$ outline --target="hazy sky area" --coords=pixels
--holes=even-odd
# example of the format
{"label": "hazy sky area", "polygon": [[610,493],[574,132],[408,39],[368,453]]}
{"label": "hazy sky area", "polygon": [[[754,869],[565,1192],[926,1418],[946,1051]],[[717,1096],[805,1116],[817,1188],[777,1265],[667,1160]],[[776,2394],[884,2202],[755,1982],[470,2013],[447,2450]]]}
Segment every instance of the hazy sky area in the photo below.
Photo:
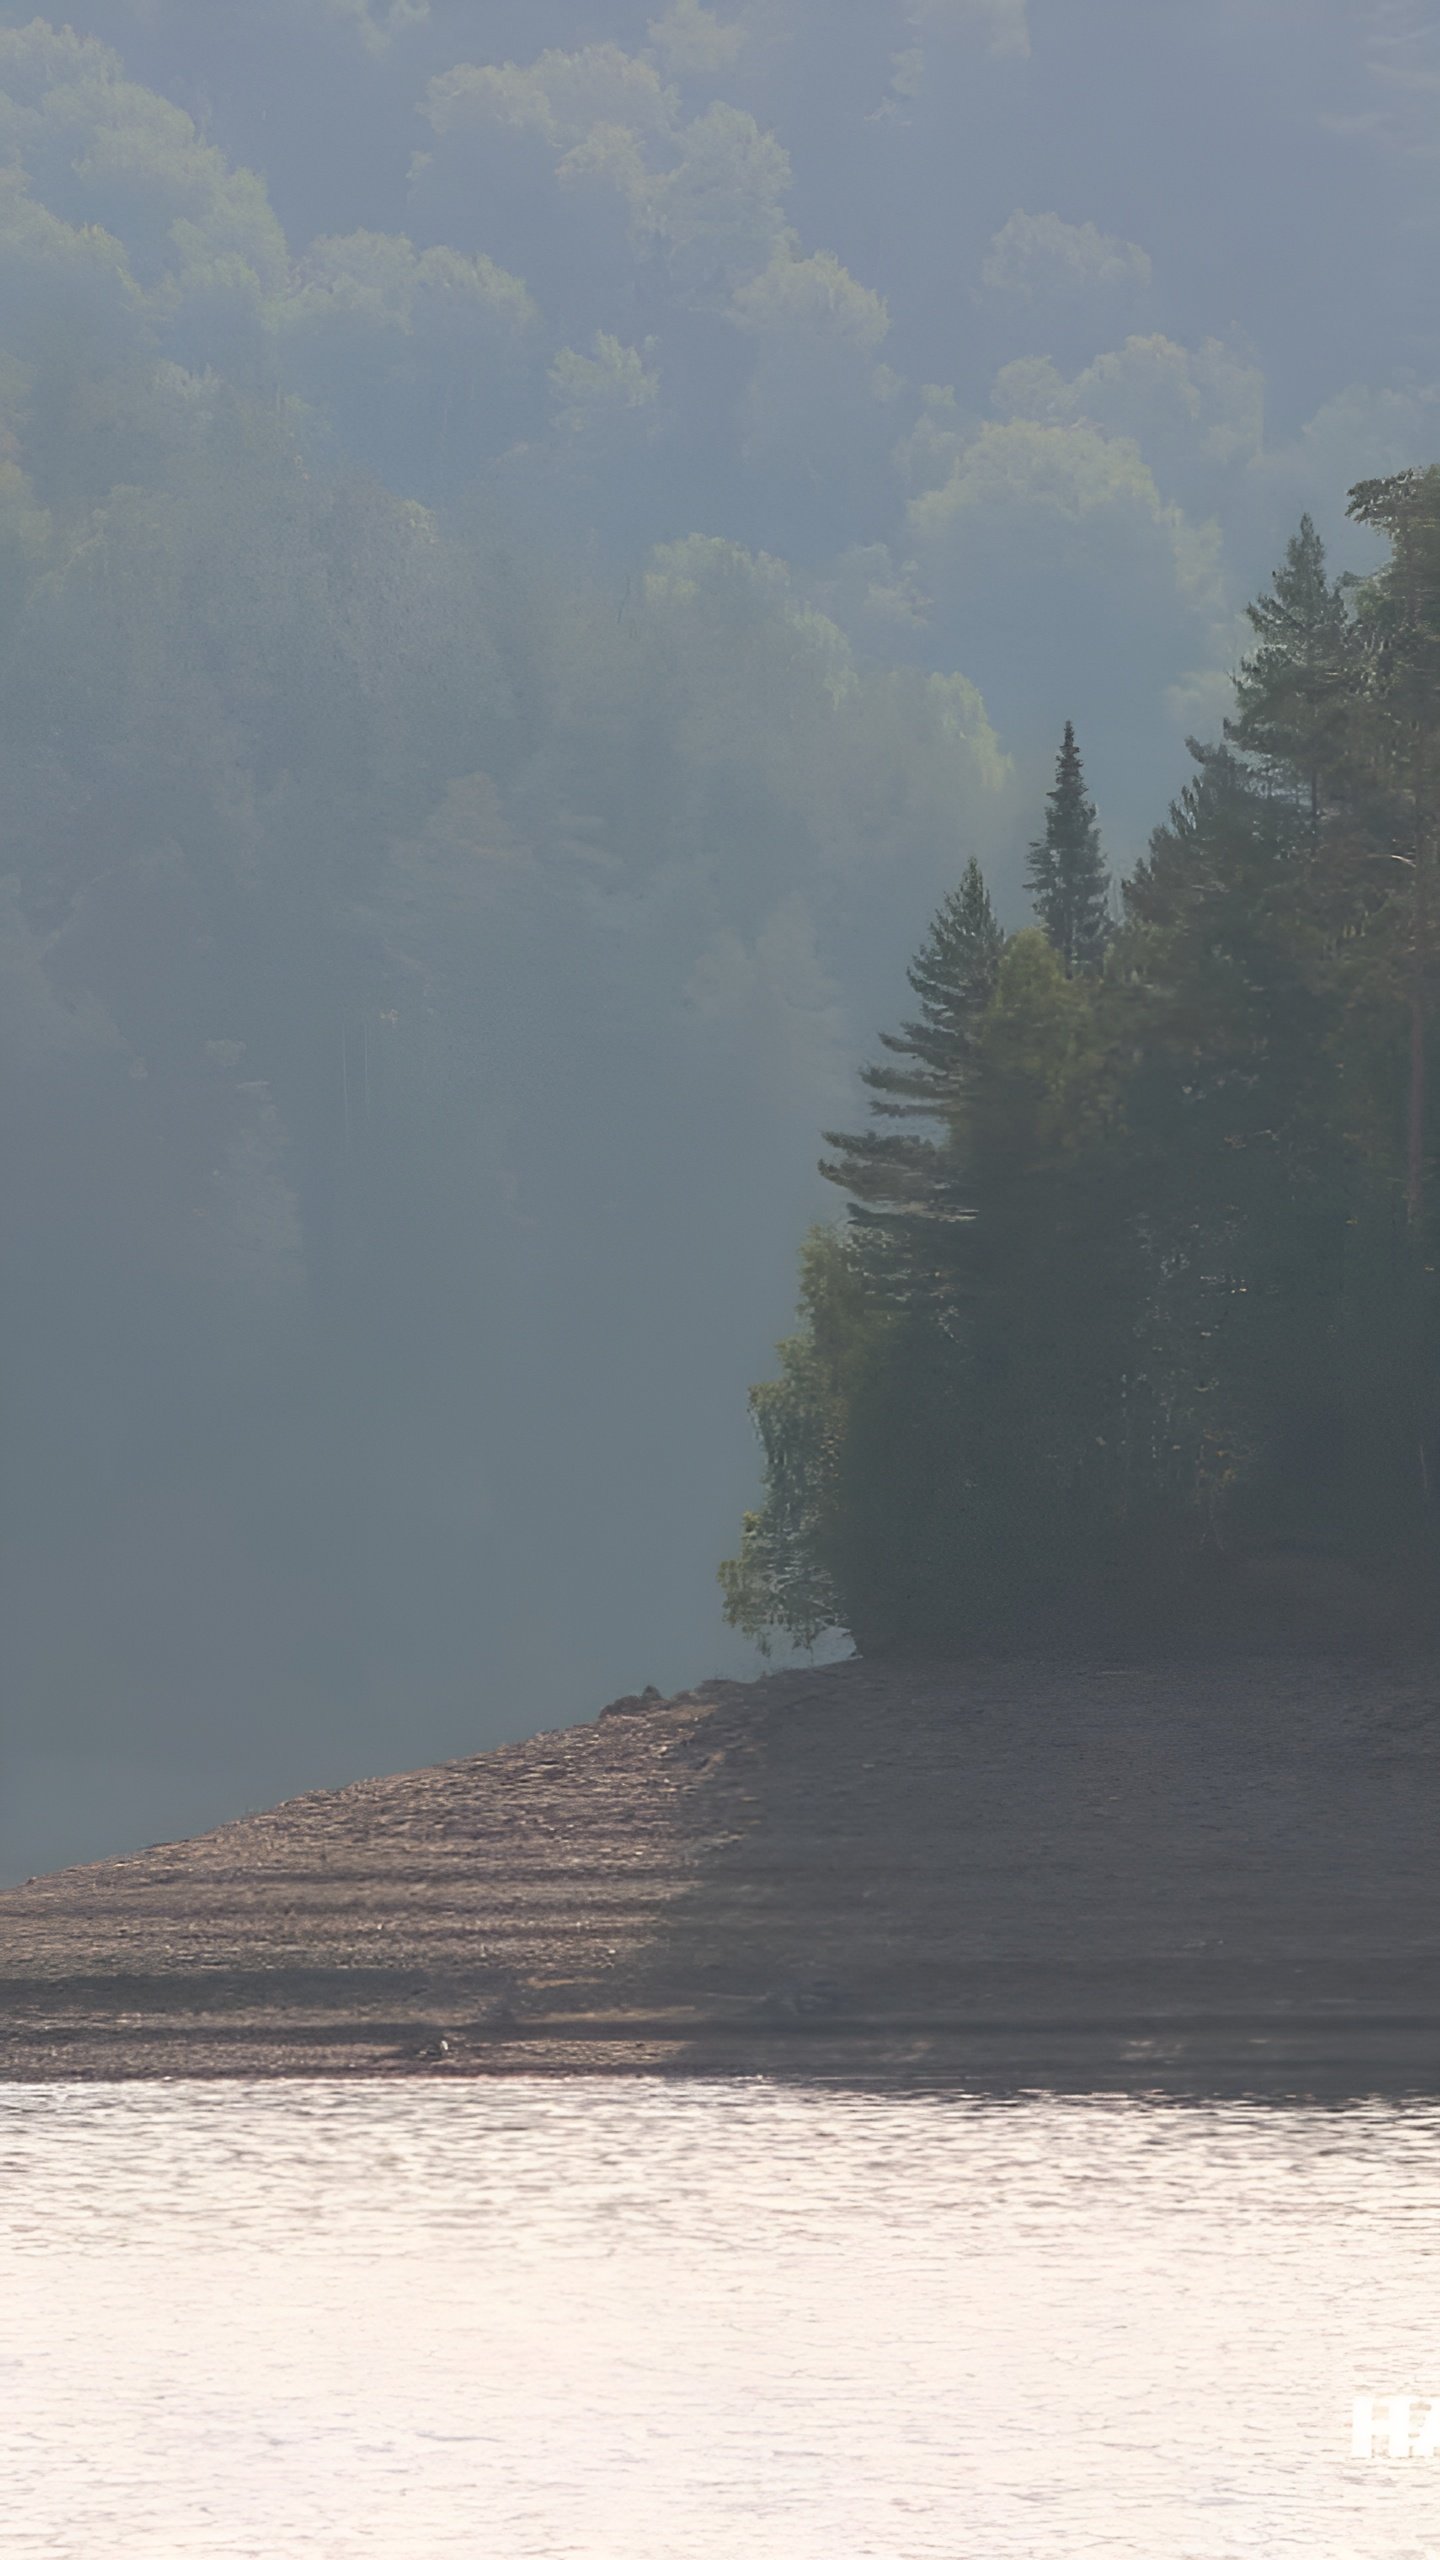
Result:
{"label": "hazy sky area", "polygon": [[814,1173],[821,1127],[854,1120],[855,1069],[905,1006],[904,963],[972,851],[1010,922],[1063,721],[1074,718],[1112,860],[1123,870],[1186,775],[1186,734],[1217,735],[1252,595],[1309,508],[1343,567],[1372,556],[1343,518],[1354,479],[1440,458],[1440,15],[1412,0],[673,0],[77,0],[64,26],[0,4],[0,1117],[5,1205],[0,1880],[195,1828],[292,1791],[452,1755],[589,1713],[618,1690],[756,1667],[722,1622],[715,1574],[759,1477],[744,1398],[790,1318],[799,1235],[836,1204]]}

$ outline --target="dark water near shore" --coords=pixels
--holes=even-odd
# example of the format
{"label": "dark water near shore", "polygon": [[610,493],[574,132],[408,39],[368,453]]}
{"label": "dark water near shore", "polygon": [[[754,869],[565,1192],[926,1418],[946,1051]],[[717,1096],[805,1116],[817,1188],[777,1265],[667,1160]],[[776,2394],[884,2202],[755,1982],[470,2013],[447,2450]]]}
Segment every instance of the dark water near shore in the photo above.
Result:
{"label": "dark water near shore", "polygon": [[835,2095],[772,2086],[521,2084],[0,2089],[0,2547],[7,2560],[240,2560],[563,2560],[1186,2560],[1413,2560],[1440,2551],[1440,2460],[1355,2460],[1349,2447],[1355,2394],[1440,2396],[1440,2106],[1270,2107]]}

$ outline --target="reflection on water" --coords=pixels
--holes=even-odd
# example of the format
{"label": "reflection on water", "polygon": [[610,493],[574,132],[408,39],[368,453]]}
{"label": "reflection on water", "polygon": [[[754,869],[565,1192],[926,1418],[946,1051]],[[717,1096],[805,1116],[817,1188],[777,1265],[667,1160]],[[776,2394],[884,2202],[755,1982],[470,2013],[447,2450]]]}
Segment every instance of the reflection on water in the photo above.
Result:
{"label": "reflection on water", "polygon": [[181,2560],[192,2553],[264,2560],[441,2560],[1025,2560],[1416,2559],[1440,2550],[1440,2463],[1351,2458],[1351,2403],[1357,2393],[1440,2395],[1440,2106],[1281,2109],[841,2095],[765,2085],[523,2084],[0,2089],[0,2541],[6,2560]]}

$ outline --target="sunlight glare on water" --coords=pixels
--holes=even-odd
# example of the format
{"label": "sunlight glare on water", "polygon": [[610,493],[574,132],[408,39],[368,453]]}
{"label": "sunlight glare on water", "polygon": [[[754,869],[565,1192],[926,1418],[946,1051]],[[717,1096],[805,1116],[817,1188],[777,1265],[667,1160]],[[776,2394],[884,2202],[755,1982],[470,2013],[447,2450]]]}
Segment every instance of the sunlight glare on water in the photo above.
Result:
{"label": "sunlight glare on water", "polygon": [[769,2084],[513,2083],[0,2089],[0,2547],[7,2560],[360,2560],[1084,2560],[1423,2560],[1440,2551],[1440,2462],[1353,2459],[1349,2423],[1356,2393],[1440,2395],[1440,2106],[1283,2108],[839,2094]]}

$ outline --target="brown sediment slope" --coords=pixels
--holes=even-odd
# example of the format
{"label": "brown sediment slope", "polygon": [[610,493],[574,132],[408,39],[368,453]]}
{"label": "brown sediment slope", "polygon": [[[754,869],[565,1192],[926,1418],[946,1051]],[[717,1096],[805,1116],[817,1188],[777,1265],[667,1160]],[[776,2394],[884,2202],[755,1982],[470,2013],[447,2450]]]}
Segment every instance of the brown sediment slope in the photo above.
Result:
{"label": "brown sediment slope", "polygon": [[435,1769],[306,1797],[199,1839],[0,1893],[0,2078],[665,2069],[931,2079],[953,2085],[1353,2092],[1440,2088],[1440,1672],[1260,1657],[1206,1665],[840,1665],[624,1703],[593,1722]]}

